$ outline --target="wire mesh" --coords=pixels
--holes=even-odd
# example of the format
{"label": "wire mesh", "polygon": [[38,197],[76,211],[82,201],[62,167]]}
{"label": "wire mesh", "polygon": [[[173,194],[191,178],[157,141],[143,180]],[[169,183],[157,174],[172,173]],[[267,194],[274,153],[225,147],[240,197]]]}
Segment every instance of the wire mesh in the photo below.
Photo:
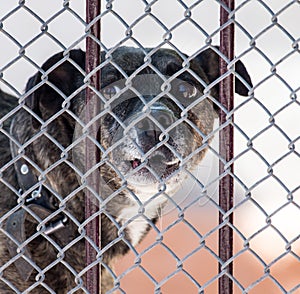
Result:
{"label": "wire mesh", "polygon": [[[299,105],[299,32],[298,27],[299,1],[251,0],[221,1],[174,1],[114,0],[101,2],[101,12],[93,6],[97,1],[40,1],[0,1],[0,38],[2,46],[0,60],[0,213],[0,293],[295,293],[299,293],[299,182],[296,170],[299,160],[299,132],[297,128]],[[234,137],[223,137],[225,130],[234,131]],[[233,104],[226,98],[233,95],[233,85],[236,93]]]}

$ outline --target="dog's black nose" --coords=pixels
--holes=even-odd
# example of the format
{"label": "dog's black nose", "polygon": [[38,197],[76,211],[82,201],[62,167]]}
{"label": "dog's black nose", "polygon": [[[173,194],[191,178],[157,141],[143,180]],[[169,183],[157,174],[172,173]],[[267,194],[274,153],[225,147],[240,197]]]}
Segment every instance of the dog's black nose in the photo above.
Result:
{"label": "dog's black nose", "polygon": [[174,115],[171,111],[172,110],[164,109],[152,109],[151,107],[151,112],[149,116],[143,119],[136,124],[136,127],[140,130],[145,131],[154,130],[163,131],[166,129],[175,122],[176,119]]}
{"label": "dog's black nose", "polygon": [[151,109],[150,115],[139,121],[135,126],[137,136],[136,141],[139,146],[144,152],[148,152],[152,148],[159,143],[161,139],[160,136],[166,129],[174,123],[176,119],[172,111],[164,105],[159,103],[155,103],[155,104],[151,106],[150,111]]}
{"label": "dog's black nose", "polygon": [[172,110],[171,110],[165,105],[161,103],[155,103],[150,107],[151,111],[151,117],[153,117],[159,128],[161,127],[164,129],[168,128],[171,125],[176,121],[176,118]]}
{"label": "dog's black nose", "polygon": [[139,132],[137,134],[136,142],[139,147],[145,153],[147,152],[156,145],[159,141],[159,139],[161,132],[156,126],[152,125],[153,126],[149,129],[145,129],[141,130],[139,128]]}

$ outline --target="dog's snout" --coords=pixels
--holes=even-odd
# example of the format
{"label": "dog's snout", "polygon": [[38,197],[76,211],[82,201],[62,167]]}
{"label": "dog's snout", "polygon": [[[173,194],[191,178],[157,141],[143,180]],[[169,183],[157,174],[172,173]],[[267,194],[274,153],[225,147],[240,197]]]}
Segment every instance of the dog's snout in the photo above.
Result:
{"label": "dog's snout", "polygon": [[149,119],[146,118],[139,122],[137,126],[137,135],[136,140],[141,149],[145,152],[146,152],[156,145],[159,141],[159,137],[161,133],[161,131],[154,122],[153,122]]}
{"label": "dog's snout", "polygon": [[159,136],[161,132],[154,129],[149,129],[151,130],[148,130],[143,133],[142,132],[142,136],[144,135],[148,138],[152,138],[153,142],[157,142],[159,140]]}
{"label": "dog's snout", "polygon": [[171,113],[164,111],[160,111],[152,114],[153,116],[159,124],[161,126],[165,129],[169,127],[175,121],[173,115]]}
{"label": "dog's snout", "polygon": [[137,123],[135,128],[138,128],[139,132],[145,132],[149,134],[153,133],[153,131],[161,132],[163,130],[169,127],[175,121],[172,115],[168,113],[164,112],[158,112],[156,113],[151,113],[152,115],[151,119],[149,118],[145,118]]}
{"label": "dog's snout", "polygon": [[176,119],[172,111],[163,104],[158,102],[151,105],[150,110],[150,115],[137,122],[135,126],[136,134],[136,138],[137,142],[144,152],[146,152],[159,143],[161,133],[171,125],[175,122]]}
{"label": "dog's snout", "polygon": [[173,112],[168,108],[162,104],[155,103],[155,104],[150,107],[150,115],[137,122],[135,126],[139,133],[143,132],[144,133],[153,135],[158,132],[158,133],[169,127],[171,125],[176,121],[176,118]]}
{"label": "dog's snout", "polygon": [[151,114],[154,119],[159,123],[159,127],[163,127],[165,129],[167,128],[174,123],[176,119],[173,112],[168,108],[164,105],[159,103],[155,103],[155,104],[151,106]]}

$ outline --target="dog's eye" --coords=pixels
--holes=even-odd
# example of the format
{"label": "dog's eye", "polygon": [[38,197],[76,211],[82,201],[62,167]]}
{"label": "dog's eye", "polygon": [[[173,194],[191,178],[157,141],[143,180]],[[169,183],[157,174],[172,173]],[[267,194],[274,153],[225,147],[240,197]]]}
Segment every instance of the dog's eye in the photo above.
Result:
{"label": "dog's eye", "polygon": [[181,83],[176,87],[178,87],[177,90],[181,96],[182,97],[186,99],[191,99],[196,97],[197,95],[197,88],[187,83]]}
{"label": "dog's eye", "polygon": [[119,87],[117,86],[108,86],[106,87],[102,90],[102,92],[103,96],[107,99],[109,99],[113,97],[118,93],[121,91]]}

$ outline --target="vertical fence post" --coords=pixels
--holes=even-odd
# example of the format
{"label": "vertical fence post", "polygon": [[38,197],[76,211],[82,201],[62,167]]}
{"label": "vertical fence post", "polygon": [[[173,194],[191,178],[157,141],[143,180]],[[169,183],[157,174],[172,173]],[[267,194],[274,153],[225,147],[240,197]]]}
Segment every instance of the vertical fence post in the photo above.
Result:
{"label": "vertical fence post", "polygon": [[[229,166],[225,166],[233,157],[233,124],[229,124],[220,130],[219,137],[220,146],[219,147],[220,156],[224,160],[225,164],[220,161],[219,170],[220,175],[225,175],[220,179],[219,188],[219,203],[221,210],[219,214],[219,223],[223,224],[226,222],[233,224],[233,215],[232,213],[224,219],[224,214],[233,207],[233,197],[234,189],[233,184],[233,179],[230,173],[233,173],[233,163]],[[225,224],[219,229],[219,256],[222,262],[219,266],[219,273],[226,272],[219,277],[219,294],[226,294],[233,293],[233,284],[230,276],[233,276],[233,265],[231,261],[225,268],[221,265],[231,258],[233,253],[233,232],[230,226]],[[234,0],[222,0],[224,7],[221,5],[220,12],[220,27],[224,26],[220,33],[220,51],[230,62],[234,57],[234,24],[229,22],[229,14],[234,8]],[[221,104],[230,112],[233,108],[234,82],[232,74],[220,81],[220,92],[219,92]],[[225,112],[221,110],[219,116],[221,126],[227,124],[228,120],[233,120],[233,115],[229,118]],[[227,72],[227,62],[220,57],[220,74],[222,75]],[[228,11],[224,8],[228,7]]]}
{"label": "vertical fence post", "polygon": [[[91,74],[100,63],[100,51],[101,49],[98,40],[100,41],[100,20],[94,23],[90,28],[88,36],[86,39],[86,72],[88,76],[90,73],[89,86],[86,90],[86,123],[90,122],[97,114],[99,108],[97,104],[97,99],[92,98],[96,95],[92,89],[99,91],[100,89],[100,72],[98,70]],[[92,218],[86,225],[86,234],[99,249],[101,245],[101,218],[98,216],[95,217],[99,211],[99,207],[92,192],[87,189],[86,193],[85,208],[85,218],[87,219]],[[98,263],[86,272],[86,288],[90,294],[96,294],[101,293],[101,267]],[[86,0],[86,22],[88,26],[97,17],[99,17],[101,9],[101,1],[97,0]],[[86,149],[86,171],[88,171],[97,164],[97,147],[89,142],[86,141],[85,147]],[[91,265],[97,258],[97,252],[89,242],[86,242],[86,264]],[[89,176],[88,185],[92,187],[97,193],[99,190],[99,175],[96,171]],[[93,138],[97,138],[98,129],[95,124],[90,127],[88,132]]]}

